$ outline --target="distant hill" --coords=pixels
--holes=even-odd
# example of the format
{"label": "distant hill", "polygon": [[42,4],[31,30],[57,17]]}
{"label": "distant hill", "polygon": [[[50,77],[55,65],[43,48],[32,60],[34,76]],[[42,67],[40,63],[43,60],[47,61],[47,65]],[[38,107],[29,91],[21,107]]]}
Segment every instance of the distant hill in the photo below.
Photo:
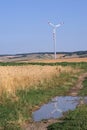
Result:
{"label": "distant hill", "polygon": [[[40,52],[38,53],[25,53],[21,54],[7,55],[9,54],[5,55],[0,55],[0,62],[9,62],[24,61],[38,60],[53,59],[54,59],[54,53],[50,52]],[[87,57],[87,51],[78,51],[74,52],[57,52],[57,59],[62,59],[65,58],[63,59],[70,58],[82,58]]]}

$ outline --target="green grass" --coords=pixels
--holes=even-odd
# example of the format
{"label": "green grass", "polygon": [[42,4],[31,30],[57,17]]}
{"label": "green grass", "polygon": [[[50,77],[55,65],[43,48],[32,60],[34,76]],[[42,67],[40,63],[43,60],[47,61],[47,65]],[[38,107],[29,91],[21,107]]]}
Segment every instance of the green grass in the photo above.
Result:
{"label": "green grass", "polygon": [[30,62],[24,63],[26,62],[19,62],[21,63],[17,62],[0,62],[0,66],[17,66],[30,65],[37,65],[46,66],[44,65],[57,66],[59,65],[64,66],[69,66],[82,68],[87,70],[87,62],[60,62],[50,63],[36,62]]}
{"label": "green grass", "polygon": [[77,107],[74,111],[70,111],[66,113],[68,114],[63,118],[65,119],[60,119],[60,122],[58,123],[53,124],[49,126],[48,125],[48,130],[87,130],[87,105],[83,105],[85,106],[82,106],[78,108]]}
{"label": "green grass", "polygon": [[[0,127],[1,127],[5,130],[17,130],[21,129],[21,124],[30,120],[32,120],[32,111],[40,106],[44,103],[47,102],[53,97],[60,95],[66,95],[66,94],[76,81],[76,78],[74,78],[76,76],[69,74],[71,73],[61,73],[60,76],[54,76],[52,80],[48,81],[49,80],[45,80],[43,83],[39,83],[38,86],[32,86],[31,89],[18,90],[15,94],[15,97],[14,95],[2,94],[2,96],[0,98]],[[73,78],[73,81],[72,79]]]}
{"label": "green grass", "polygon": [[86,77],[83,82],[83,88],[80,90],[79,95],[83,96],[87,96],[87,77]]}
{"label": "green grass", "polygon": [[0,104],[0,127],[4,128],[2,129],[5,130],[20,130],[20,126],[19,125],[16,121],[17,121],[19,117],[17,116],[19,116],[17,110],[16,106],[16,102],[13,102],[9,96],[9,98],[5,95],[4,94],[2,98],[1,96],[2,100],[0,100],[1,101]]}

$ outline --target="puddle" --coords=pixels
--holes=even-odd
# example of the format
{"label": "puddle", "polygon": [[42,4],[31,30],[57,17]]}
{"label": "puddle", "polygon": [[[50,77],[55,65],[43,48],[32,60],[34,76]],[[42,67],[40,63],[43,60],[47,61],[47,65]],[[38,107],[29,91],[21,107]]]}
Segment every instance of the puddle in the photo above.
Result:
{"label": "puddle", "polygon": [[51,100],[48,104],[44,104],[40,109],[34,112],[33,112],[32,116],[34,121],[40,121],[44,119],[58,118],[63,116],[63,113],[66,112],[70,110],[74,110],[79,104],[80,103],[84,103],[82,102],[87,103],[87,97],[81,98],[83,97],[79,97],[67,96],[60,96],[58,97],[57,97]]}

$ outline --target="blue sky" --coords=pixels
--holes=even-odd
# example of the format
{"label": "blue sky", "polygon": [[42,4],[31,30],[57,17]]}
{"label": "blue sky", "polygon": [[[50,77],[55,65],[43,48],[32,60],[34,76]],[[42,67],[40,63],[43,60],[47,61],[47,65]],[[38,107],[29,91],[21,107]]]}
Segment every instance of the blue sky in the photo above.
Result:
{"label": "blue sky", "polygon": [[55,24],[62,22],[60,21],[64,21],[64,25],[57,29],[57,45],[56,49],[58,52],[65,51],[72,51],[87,50],[87,0],[0,0],[0,54],[12,54],[21,53],[42,52],[50,52],[54,51],[53,46],[54,46],[52,36],[52,28],[48,25],[48,21],[50,21]]}

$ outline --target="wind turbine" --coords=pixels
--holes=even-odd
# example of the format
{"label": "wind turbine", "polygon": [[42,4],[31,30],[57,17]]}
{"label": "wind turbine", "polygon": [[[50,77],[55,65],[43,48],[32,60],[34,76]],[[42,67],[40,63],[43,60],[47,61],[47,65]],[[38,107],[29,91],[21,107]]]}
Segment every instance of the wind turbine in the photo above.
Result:
{"label": "wind turbine", "polygon": [[63,24],[65,24],[63,22],[59,23],[60,24],[55,25],[50,22],[47,23],[53,27],[53,35],[54,47],[54,57],[56,60],[56,29],[62,25]]}

